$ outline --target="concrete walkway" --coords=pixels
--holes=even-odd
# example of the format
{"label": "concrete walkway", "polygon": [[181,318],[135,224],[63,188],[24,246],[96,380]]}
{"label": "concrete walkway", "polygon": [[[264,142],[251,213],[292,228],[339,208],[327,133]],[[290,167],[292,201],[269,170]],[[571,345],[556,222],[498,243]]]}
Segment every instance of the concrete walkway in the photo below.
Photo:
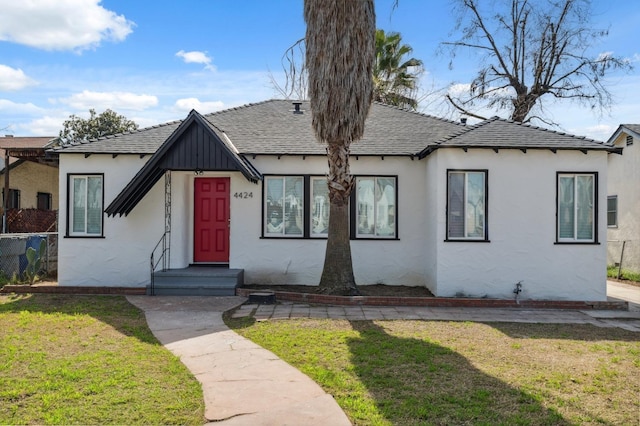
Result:
{"label": "concrete walkway", "polygon": [[351,425],[347,417],[332,397],[325,392],[311,379],[270,352],[228,329],[223,322],[222,313],[243,303],[247,299],[240,297],[126,296],[130,302],[144,311],[150,329],[162,344],[181,359],[202,385],[205,405],[205,416],[208,421],[223,425],[297,425],[323,426],[328,425]]}
{"label": "concrete walkway", "polygon": [[261,426],[266,425],[350,425],[349,420],[332,397],[326,393],[312,380],[268,351],[228,329],[222,319],[223,312],[241,306],[234,313],[234,317],[253,316],[257,321],[301,317],[355,320],[380,320],[403,319],[462,321],[590,324],[600,327],[618,327],[640,333],[640,288],[610,281],[607,286],[610,300],[627,300],[630,304],[630,311],[591,311],[464,308],[327,306],[313,306],[290,303],[281,303],[274,305],[242,305],[247,298],[236,297],[126,296],[129,301],[144,311],[149,327],[160,342],[181,359],[202,385],[205,402],[205,417],[216,424]]}
{"label": "concrete walkway", "polygon": [[640,286],[636,286],[615,281],[607,281],[607,295],[609,300],[618,300],[627,301],[629,304],[629,311],[635,312],[640,311]]}

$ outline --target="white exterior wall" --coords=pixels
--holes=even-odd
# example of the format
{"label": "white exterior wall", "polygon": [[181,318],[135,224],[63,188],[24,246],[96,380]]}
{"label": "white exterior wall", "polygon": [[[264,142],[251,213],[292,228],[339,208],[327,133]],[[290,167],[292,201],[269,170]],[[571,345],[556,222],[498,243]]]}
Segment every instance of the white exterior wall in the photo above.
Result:
{"label": "white exterior wall", "polygon": [[142,159],[137,155],[120,155],[113,159],[111,155],[90,155],[87,159],[81,154],[74,155],[66,154],[60,156],[60,167],[59,184],[60,192],[59,215],[59,258],[58,279],[60,285],[83,286],[95,286],[138,287],[146,285],[150,280],[150,268],[149,263],[151,251],[164,232],[164,179],[160,180],[149,193],[127,217],[108,217],[104,214],[104,238],[67,237],[67,177],[68,173],[79,174],[104,173],[104,207],[108,206],[151,156],[147,156]]}
{"label": "white exterior wall", "polygon": [[[432,153],[420,162],[425,163],[426,173],[426,197],[424,201],[426,208],[426,218],[427,222],[425,232],[425,249],[424,270],[426,285],[434,295],[439,295],[438,280],[438,243],[439,233],[438,228],[440,209],[438,202],[442,196],[446,198],[446,186],[442,188],[442,179],[439,180],[438,155]],[[446,175],[444,181],[446,185]]]}
{"label": "white exterior wall", "polygon": [[[424,240],[426,223],[425,218],[424,188],[425,172],[424,163],[404,157],[400,158],[386,157],[383,161],[378,157],[351,157],[351,172],[356,175],[396,175],[398,199],[397,214],[399,240],[351,240],[351,246],[355,279],[358,284],[376,284],[424,286]],[[254,191],[253,199],[232,199],[232,238],[230,268],[245,268],[245,283],[318,285],[321,276],[327,239],[293,239],[261,238],[262,184],[256,186],[244,180],[237,183],[237,188],[232,181],[232,194],[236,191]],[[279,160],[275,157],[259,156],[251,162],[264,174],[298,174],[325,175],[327,170],[326,157],[283,157]]]}
{"label": "white exterior wall", "polygon": [[[164,178],[161,179],[128,216],[104,217],[104,238],[61,238],[59,285],[128,286],[139,287],[150,283],[149,259],[151,251],[164,232]],[[424,195],[425,163],[404,158],[354,158],[352,162],[352,173],[363,175],[397,175],[399,240],[382,240],[352,241],[352,254],[356,281],[361,284],[424,285],[424,231],[426,227]],[[205,172],[202,177],[229,176],[231,185],[230,267],[245,269],[245,283],[318,285],[321,275],[327,239],[294,239],[262,238],[262,182],[257,185],[248,181],[238,172]],[[67,200],[67,173],[104,173],[104,207],[108,206],[150,157],[95,155],[86,158],[82,155],[61,155],[60,167],[61,199]],[[195,175],[191,172],[172,172],[172,203],[171,268],[184,268],[193,261],[193,200]],[[260,156],[251,162],[264,174],[298,174],[325,175],[327,166],[325,157],[281,157]],[[66,234],[67,201],[60,208],[60,235]],[[252,193],[251,198],[234,198],[236,192]]]}
{"label": "white exterior wall", "polygon": [[[606,153],[565,151],[531,150],[525,154],[518,150],[477,150],[439,149],[422,161],[406,158],[352,157],[351,172],[356,175],[397,175],[398,204],[397,208],[398,240],[351,240],[355,279],[358,284],[376,284],[426,286],[437,296],[480,296],[512,298],[515,282],[523,281],[522,298],[543,299],[606,300]],[[150,282],[149,255],[164,231],[164,178],[160,180],[127,217],[104,217],[104,238],[65,238],[67,210],[67,173],[104,173],[104,207],[108,206],[150,157],[98,155],[89,156],[65,154],[60,156],[60,200],[59,285],[130,286],[139,288]],[[245,269],[245,282],[249,284],[294,284],[317,285],[322,271],[326,240],[262,238],[262,182],[255,185],[238,173],[204,173],[204,177],[229,176],[231,183],[230,267]],[[489,243],[445,242],[446,210],[446,170],[451,169],[488,169]],[[599,173],[598,245],[555,245],[556,175],[558,171]],[[193,193],[195,175],[191,172],[172,172],[172,191],[171,268],[187,267],[193,261]],[[263,174],[324,175],[328,166],[324,157],[283,157],[259,156],[251,161]],[[250,198],[234,198],[236,192],[251,193]]]}
{"label": "white exterior wall", "polygon": [[[437,170],[437,282],[437,296],[467,296],[499,298],[513,298],[515,284],[521,280],[523,285],[522,299],[606,300],[606,152],[590,152],[586,155],[578,151],[559,151],[555,154],[548,150],[530,150],[525,153],[518,150],[500,150],[498,154],[491,150],[470,149],[467,153],[460,149],[441,149],[430,155],[438,158],[430,159],[429,168]],[[489,242],[446,242],[446,181],[447,169],[488,169],[488,212],[487,221]],[[556,240],[556,172],[598,172],[598,244],[554,244]]]}
{"label": "white exterior wall", "polygon": [[623,148],[623,155],[609,154],[609,165],[608,196],[617,195],[618,203],[618,226],[608,228],[608,264],[613,265],[620,262],[622,253],[622,241],[626,241],[622,261],[622,268],[640,273],[640,140],[634,137],[634,144],[626,147],[626,138],[627,134],[623,132],[615,142],[616,146]]}

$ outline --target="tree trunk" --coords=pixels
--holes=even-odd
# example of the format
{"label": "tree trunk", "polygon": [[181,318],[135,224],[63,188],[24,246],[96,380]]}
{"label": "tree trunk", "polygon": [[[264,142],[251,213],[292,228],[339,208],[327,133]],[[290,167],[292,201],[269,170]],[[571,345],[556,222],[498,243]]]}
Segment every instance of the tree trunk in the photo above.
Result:
{"label": "tree trunk", "polygon": [[345,295],[355,295],[359,294],[354,278],[351,253],[349,225],[349,197],[353,186],[354,180],[349,171],[349,144],[329,144],[327,152],[329,167],[328,184],[329,188],[330,208],[328,235],[324,266],[319,286],[319,291],[326,294]]}
{"label": "tree trunk", "polygon": [[525,122],[526,119],[537,100],[538,96],[531,94],[524,95],[519,95],[512,101],[514,109],[511,115],[511,120],[522,123]]}
{"label": "tree trunk", "polygon": [[514,109],[511,115],[510,119],[513,121],[522,123],[523,122],[524,122],[530,110],[530,109],[527,105],[514,102]]}
{"label": "tree trunk", "polygon": [[358,289],[357,289],[353,272],[351,252],[349,236],[349,212],[348,205],[338,205],[335,203],[330,203],[330,217],[324,267],[319,286],[319,292],[326,294],[343,295],[359,295]]}

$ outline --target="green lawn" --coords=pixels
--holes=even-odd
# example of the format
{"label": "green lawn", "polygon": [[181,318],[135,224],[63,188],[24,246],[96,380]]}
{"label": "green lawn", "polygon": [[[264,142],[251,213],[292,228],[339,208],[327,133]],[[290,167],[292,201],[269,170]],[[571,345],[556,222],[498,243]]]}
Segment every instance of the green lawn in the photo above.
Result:
{"label": "green lawn", "polygon": [[[250,319],[227,320],[230,326],[308,374],[334,396],[355,425],[439,425],[462,424],[485,425],[581,425],[586,424],[637,425],[640,414],[640,334],[619,329],[577,325],[494,324],[423,321],[352,321],[304,319],[253,323]],[[0,424],[204,424],[202,389],[188,370],[150,334],[142,313],[121,297],[47,295],[0,296]]]}
{"label": "green lawn", "polygon": [[204,424],[204,404],[200,385],[180,361],[157,342],[148,328],[143,313],[120,296],[10,295],[0,297],[0,424]]}
{"label": "green lawn", "polygon": [[[640,273],[639,273],[624,269],[621,270],[620,279],[630,281],[636,283],[640,283]],[[607,268],[607,276],[610,278],[618,278],[619,268],[610,264]]]}
{"label": "green lawn", "polygon": [[417,321],[356,321],[301,319],[252,323],[250,319],[227,319],[228,324],[238,332],[273,352],[311,377],[336,399],[355,425],[587,425],[591,424],[636,425],[640,423],[640,334],[618,329],[579,325],[560,325]]}

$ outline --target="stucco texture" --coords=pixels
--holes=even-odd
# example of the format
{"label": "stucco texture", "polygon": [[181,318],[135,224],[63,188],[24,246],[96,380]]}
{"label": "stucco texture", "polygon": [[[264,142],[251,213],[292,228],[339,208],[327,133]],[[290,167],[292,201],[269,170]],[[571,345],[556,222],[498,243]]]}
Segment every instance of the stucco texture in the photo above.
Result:
{"label": "stucco texture", "polygon": [[[617,225],[608,228],[608,253],[607,264],[612,265],[622,263],[622,268],[640,273],[640,140],[636,137],[632,145],[626,146],[626,133],[622,132],[615,141],[615,145],[623,148],[623,155],[609,154],[609,167],[608,196],[617,196],[618,209],[617,218]],[[622,251],[624,241],[624,254]]]}
{"label": "stucco texture", "polygon": [[[398,238],[383,240],[353,240],[351,244],[355,277],[359,284],[426,286],[437,296],[466,296],[512,298],[515,283],[523,282],[522,299],[606,300],[606,204],[607,154],[603,152],[532,150],[527,151],[447,148],[438,150],[422,161],[405,157],[352,157],[351,169],[354,175],[396,176],[397,180],[397,208]],[[162,178],[128,216],[104,217],[104,236],[100,238],[61,238],[59,284],[64,285],[140,286],[150,283],[149,257],[152,250],[164,231],[165,182]],[[266,238],[263,234],[263,183],[251,183],[238,172],[203,172],[202,177],[226,176],[231,180],[230,267],[245,269],[245,282],[249,284],[294,284],[317,285],[322,269],[326,239]],[[597,172],[599,177],[597,234],[599,244],[555,245],[556,173],[561,172]],[[446,242],[446,179],[448,169],[488,169],[488,212],[489,242]],[[104,173],[105,207],[114,199],[149,158],[136,155],[67,155],[60,158],[60,195],[65,200],[67,173]],[[171,268],[183,268],[193,262],[193,210],[194,172],[172,172],[171,211]],[[264,175],[326,175],[326,158],[319,156],[258,156],[250,160]],[[66,205],[60,205],[60,233],[66,233]],[[245,197],[233,197],[240,192],[252,195]]]}

